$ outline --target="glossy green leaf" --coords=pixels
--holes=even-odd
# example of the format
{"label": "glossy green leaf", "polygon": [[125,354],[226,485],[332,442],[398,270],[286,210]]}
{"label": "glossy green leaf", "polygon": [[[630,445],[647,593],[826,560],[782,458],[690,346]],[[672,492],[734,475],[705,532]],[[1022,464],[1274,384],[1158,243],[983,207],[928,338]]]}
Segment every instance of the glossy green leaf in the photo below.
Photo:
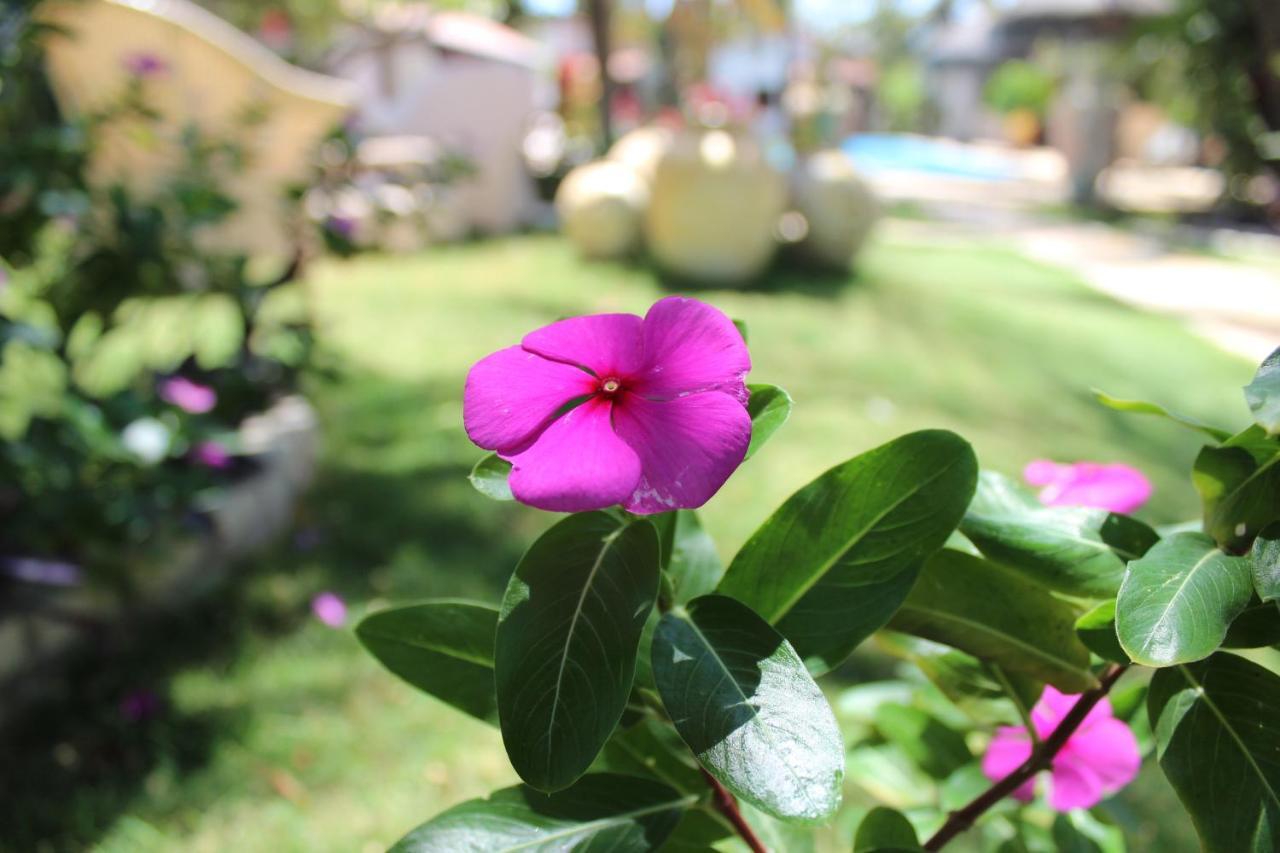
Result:
{"label": "glossy green leaf", "polygon": [[650,718],[628,728],[617,730],[606,744],[592,771],[606,771],[653,778],[683,793],[702,795],[707,792],[708,786],[687,747],[671,727]]}
{"label": "glossy green leaf", "polygon": [[695,803],[697,798],[682,794],[651,780],[614,774],[591,774],[564,791],[548,795],[524,785],[498,790],[485,799],[471,800],[444,811],[397,842],[389,853],[560,853],[571,850],[607,850],[613,853],[646,853],[657,849],[676,827],[684,811]]}
{"label": "glossy green leaf", "polygon": [[473,487],[485,496],[498,501],[513,501],[514,497],[509,486],[508,479],[512,466],[510,462],[502,459],[495,453],[489,453],[477,461],[468,478]]}
{"label": "glossy green leaf", "polygon": [[1273,524],[1264,529],[1255,540],[1250,553],[1250,558],[1255,590],[1262,601],[1269,602],[1280,599],[1280,524]]}
{"label": "glossy green leaf", "polygon": [[885,703],[876,710],[875,725],[885,740],[897,746],[924,772],[936,779],[944,779],[973,759],[962,734],[919,708],[897,703]]}
{"label": "glossy green leaf", "polygon": [[374,613],[362,620],[355,630],[360,641],[387,669],[411,685],[479,719],[493,723],[498,721],[493,670],[493,652],[498,613],[496,607],[459,600],[438,600]]}
{"label": "glossy green leaf", "polygon": [[753,384],[748,386],[749,393],[748,411],[752,421],[752,432],[749,446],[746,455],[748,459],[789,419],[793,408],[792,397],[784,390],[776,386],[764,384]]}
{"label": "glossy green leaf", "polygon": [[1254,597],[1250,603],[1232,622],[1222,643],[1224,648],[1260,648],[1280,644],[1280,606],[1275,602],[1262,602]]}
{"label": "glossy green leaf", "polygon": [[676,603],[684,603],[714,590],[725,570],[713,541],[702,525],[696,513],[691,510],[679,510],[650,517],[658,531],[661,545],[663,568],[670,582]]}
{"label": "glossy green leaf", "polygon": [[1161,541],[1142,558],[1131,563],[1116,602],[1116,624],[1120,645],[1133,661],[1144,665],[1161,667],[1205,658],[1220,646],[1233,619],[1247,606],[1253,590],[1248,560],[1227,555],[1205,534],[1182,533]]}
{"label": "glossy green leaf", "polygon": [[718,590],[751,606],[782,632],[816,673],[836,666],[857,644],[887,622],[910,591],[923,560],[942,546],[962,516],[975,488],[977,468],[972,449],[962,438],[943,430],[908,434],[832,468],[791,496],[751,537],[732,562]]}
{"label": "glossy green leaf", "polygon": [[907,600],[889,623],[894,629],[943,643],[1013,671],[1054,685],[1065,693],[1079,693],[1096,685],[1096,680],[1089,670],[1089,653],[1075,633],[1076,610],[1020,575],[980,558],[946,549],[930,559]]}
{"label": "glossy green leaf", "polygon": [[1070,595],[1102,598],[1114,596],[1122,581],[1126,563],[1141,556],[1159,539],[1154,531],[1136,519],[1094,508],[1041,505],[1034,495],[1000,474],[983,471],[973,501],[959,527],[984,555],[993,561],[1024,574],[1043,586]]}
{"label": "glossy green leaf", "polygon": [[1143,401],[1117,398],[1100,391],[1094,391],[1098,401],[1109,408],[1121,412],[1153,415],[1162,417],[1208,436],[1217,441],[1223,441],[1231,435],[1229,431],[1206,425],[1197,420],[1171,412],[1158,404]]}
{"label": "glossy green leaf", "polygon": [[1280,348],[1277,348],[1263,361],[1253,379],[1244,389],[1246,401],[1257,424],[1264,428],[1270,435],[1280,433]]}
{"label": "glossy green leaf", "polygon": [[1223,652],[1205,660],[1158,671],[1151,682],[1147,709],[1154,728],[1160,765],[1194,822],[1205,853],[1273,853],[1280,845],[1280,719],[1280,677],[1250,661]]}
{"label": "glossy green leaf", "polygon": [[1043,689],[1043,683],[1021,673],[1007,671],[1002,667],[981,661],[971,655],[934,642],[894,632],[881,632],[879,646],[894,654],[898,654],[913,662],[949,701],[983,718],[997,717],[1008,723],[1021,723],[1022,715],[1018,713],[1017,705],[1028,711],[1036,702]]}
{"label": "glossy green leaf", "polygon": [[870,810],[859,825],[854,838],[853,853],[868,853],[886,848],[908,850],[920,850],[918,837],[912,825],[903,814],[894,809],[882,806],[878,806]]}
{"label": "glossy green leaf", "polygon": [[1115,600],[1109,600],[1101,603],[1081,616],[1076,623],[1076,631],[1084,645],[1101,658],[1105,660],[1120,663],[1131,662],[1120,643],[1116,631],[1115,618],[1116,604]]}
{"label": "glossy green leaf", "polygon": [[673,724],[705,768],[736,795],[777,818],[819,821],[833,813],[839,804],[844,768],[844,748],[835,718],[822,693],[787,640],[744,604],[724,596],[710,595],[664,613],[653,640],[652,663],[658,690]]}
{"label": "glossy green leaf", "polygon": [[495,677],[503,741],[512,764],[521,778],[539,790],[555,791],[568,786],[588,769],[620,720],[630,694],[641,631],[654,602],[658,588],[659,546],[656,531],[647,521],[621,522],[610,513],[592,512],[567,517],[542,535],[521,559],[504,595],[496,636]]}
{"label": "glossy green leaf", "polygon": [[717,844],[734,835],[733,829],[718,815],[714,814],[705,806],[687,810],[674,830],[659,849],[659,853],[717,853]]}
{"label": "glossy green leaf", "polygon": [[1250,430],[1232,438],[1229,443],[1220,447],[1205,446],[1193,464],[1192,481],[1201,498],[1204,511],[1204,529],[1224,547],[1233,550],[1246,548],[1263,528],[1280,519],[1280,444],[1272,447],[1270,439],[1257,440],[1262,430],[1253,426],[1258,435],[1250,435]]}

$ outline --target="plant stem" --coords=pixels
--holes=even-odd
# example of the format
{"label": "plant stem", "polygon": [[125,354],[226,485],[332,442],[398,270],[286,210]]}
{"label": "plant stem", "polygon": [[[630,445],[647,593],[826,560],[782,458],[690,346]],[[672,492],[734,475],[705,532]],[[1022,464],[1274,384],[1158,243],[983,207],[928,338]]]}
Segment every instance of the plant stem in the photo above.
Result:
{"label": "plant stem", "polygon": [[1059,724],[1022,765],[997,782],[963,808],[950,814],[947,821],[924,845],[925,851],[937,851],[955,837],[970,828],[978,817],[1041,771],[1050,768],[1053,759],[1079,727],[1093,707],[1106,696],[1113,685],[1126,670],[1128,665],[1113,664],[1101,675],[1099,686],[1083,694]]}
{"label": "plant stem", "polygon": [[754,853],[768,853],[767,849],[754,832],[743,816],[733,795],[714,777],[704,769],[700,768],[703,776],[713,791],[713,801],[715,806],[727,819],[737,833]]}

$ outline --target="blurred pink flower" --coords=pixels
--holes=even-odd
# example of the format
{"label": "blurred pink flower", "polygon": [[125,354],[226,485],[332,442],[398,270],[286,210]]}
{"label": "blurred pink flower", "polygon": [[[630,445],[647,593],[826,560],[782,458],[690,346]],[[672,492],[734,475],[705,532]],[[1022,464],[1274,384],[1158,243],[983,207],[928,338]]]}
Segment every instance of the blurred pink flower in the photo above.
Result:
{"label": "blurred pink flower", "polygon": [[[1140,770],[1141,756],[1135,737],[1125,723],[1115,718],[1108,700],[1104,698],[1091,709],[1081,724],[1054,758],[1051,766],[1050,805],[1057,811],[1091,807],[1130,783]],[[1033,746],[1024,727],[999,727],[983,760],[983,773],[994,782],[1002,779],[1014,771],[1030,757]],[[1030,715],[1039,740],[1047,738],[1074,706],[1079,696],[1062,694],[1051,686],[1047,687]],[[1033,799],[1035,782],[1033,778],[1013,793],[1014,797],[1025,802]]]}
{"label": "blurred pink flower", "polygon": [[313,614],[319,621],[332,628],[340,628],[345,624],[347,613],[347,607],[344,601],[334,593],[326,591],[318,594],[311,600],[311,607]]}
{"label": "blurred pink flower", "polygon": [[156,54],[144,51],[130,54],[123,58],[122,64],[127,73],[139,79],[146,79],[160,76],[167,72],[169,66],[165,60]]}
{"label": "blurred pink flower", "polygon": [[231,466],[233,458],[229,451],[221,443],[214,441],[201,441],[192,448],[191,457],[196,463],[209,468],[220,469],[225,469]]}
{"label": "blurred pink flower", "polygon": [[605,314],[565,319],[527,334],[520,345],[501,350],[474,364],[467,378],[464,396],[464,426],[472,441],[514,463],[509,480],[515,498],[541,509],[570,512],[597,509],[621,503],[630,513],[647,514],[701,506],[719,489],[744,458],[752,434],[744,379],[751,366],[746,343],[731,321],[717,309],[694,299],[667,297],[654,304],[643,319],[632,314]]}
{"label": "blurred pink flower", "polygon": [[217,394],[212,388],[181,377],[173,377],[162,382],[159,387],[159,396],[165,401],[189,413],[202,414],[211,411],[217,403]]}
{"label": "blurred pink flower", "polygon": [[1152,492],[1151,484],[1141,471],[1127,465],[1086,462],[1062,464],[1043,459],[1031,461],[1024,469],[1023,476],[1030,485],[1041,487],[1039,498],[1043,504],[1094,507],[1120,513],[1129,513],[1141,507],[1149,498]]}
{"label": "blurred pink flower", "polygon": [[130,722],[141,722],[158,716],[163,709],[163,703],[159,696],[151,690],[143,688],[131,691],[120,700],[119,709],[122,716]]}

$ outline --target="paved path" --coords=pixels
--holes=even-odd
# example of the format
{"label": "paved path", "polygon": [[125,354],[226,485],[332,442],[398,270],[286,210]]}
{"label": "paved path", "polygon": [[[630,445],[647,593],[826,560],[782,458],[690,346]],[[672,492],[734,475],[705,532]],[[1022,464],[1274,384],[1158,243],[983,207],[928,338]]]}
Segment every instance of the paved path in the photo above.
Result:
{"label": "paved path", "polygon": [[1192,329],[1226,350],[1258,363],[1280,344],[1280,252],[1273,259],[1256,263],[1224,259],[1167,249],[1160,242],[1106,224],[1039,221],[1024,214],[999,216],[957,217],[955,221],[928,222],[892,220],[886,223],[886,232],[910,240],[980,239],[1013,246],[1030,257],[1071,270],[1092,287],[1127,304],[1183,318]]}

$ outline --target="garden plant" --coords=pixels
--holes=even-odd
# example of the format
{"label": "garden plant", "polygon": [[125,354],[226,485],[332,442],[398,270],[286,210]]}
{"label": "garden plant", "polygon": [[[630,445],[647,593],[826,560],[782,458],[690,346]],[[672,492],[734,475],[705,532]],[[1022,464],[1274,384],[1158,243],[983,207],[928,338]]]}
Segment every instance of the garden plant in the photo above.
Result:
{"label": "garden plant", "polygon": [[[1135,778],[1146,755],[1158,763],[1189,813],[1207,852],[1270,851],[1280,839],[1279,676],[1249,659],[1249,650],[1280,642],[1280,350],[1265,361],[1244,393],[1254,423],[1235,433],[1182,418],[1155,404],[1098,396],[1111,409],[1167,418],[1206,437],[1191,476],[1204,507],[1203,520],[1158,531],[1121,511],[1142,502],[1144,482],[1104,466],[1033,466],[1041,496],[980,467],[968,442],[947,430],[912,432],[840,463],[785,500],[725,567],[694,512],[787,421],[793,403],[777,386],[744,383],[750,366],[745,329],[702,301],[669,296],[640,316],[616,314],[569,318],[540,329],[475,364],[467,378],[463,410],[468,436],[487,451],[470,476],[480,493],[568,514],[550,527],[519,560],[501,603],[434,600],[371,614],[356,629],[364,645],[390,670],[417,688],[499,729],[520,785],[447,809],[402,838],[395,851],[594,850],[703,850],[734,836],[752,850],[804,850],[840,805],[845,774],[875,773],[886,742],[905,752],[922,778],[939,780],[939,801],[909,814],[884,806],[869,810],[852,840],[854,850],[937,850],[972,829],[1008,849],[1123,849],[1123,838],[1096,805]],[[815,678],[834,677],[855,647],[874,636],[881,649],[912,662],[924,676],[898,704],[883,702],[870,725],[852,708],[832,708]]]}

